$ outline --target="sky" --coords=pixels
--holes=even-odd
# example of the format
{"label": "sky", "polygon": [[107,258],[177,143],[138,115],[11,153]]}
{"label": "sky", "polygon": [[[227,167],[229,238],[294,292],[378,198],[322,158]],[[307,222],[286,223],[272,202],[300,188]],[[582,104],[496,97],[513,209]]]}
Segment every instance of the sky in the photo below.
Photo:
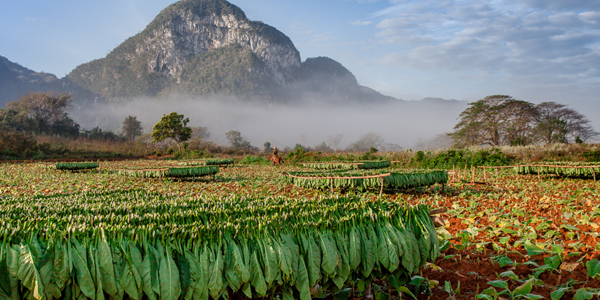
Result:
{"label": "sky", "polygon": [[[275,27],[290,37],[300,52],[303,60],[310,57],[327,56],[340,62],[354,74],[359,82],[384,94],[407,100],[417,100],[426,97],[475,101],[488,95],[503,94],[535,103],[553,101],[566,104],[580,111],[590,119],[596,129],[600,127],[600,1],[595,0],[314,0],[231,0],[252,20],[262,21]],[[0,0],[0,55],[33,70],[47,72],[63,77],[78,65],[103,57],[126,39],[144,29],[162,9],[176,1],[170,0],[114,0],[92,1],[62,0]]]}

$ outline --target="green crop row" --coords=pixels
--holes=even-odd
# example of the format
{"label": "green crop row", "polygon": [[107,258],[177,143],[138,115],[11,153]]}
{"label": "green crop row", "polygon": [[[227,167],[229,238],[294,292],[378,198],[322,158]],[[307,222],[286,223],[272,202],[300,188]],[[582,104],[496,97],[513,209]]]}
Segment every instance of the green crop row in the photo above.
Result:
{"label": "green crop row", "polygon": [[179,167],[173,168],[173,167],[162,169],[126,169],[118,170],[117,173],[121,175],[132,177],[141,178],[153,178],[172,177],[176,178],[195,177],[199,177],[213,175],[219,172],[219,166],[207,166],[205,167]]}
{"label": "green crop row", "polygon": [[[293,175],[286,177],[286,181],[291,184],[306,188],[319,189],[325,190],[331,188],[333,182],[333,188],[340,189],[361,187],[369,189],[377,189],[381,187],[381,178],[347,178],[343,179],[335,178],[322,178],[325,177],[359,177],[370,176],[387,173],[385,169],[375,173],[376,172],[353,171],[305,172],[290,172],[286,174]],[[425,170],[398,172],[397,169],[389,172],[389,176],[383,177],[384,188],[393,189],[403,189],[420,187],[433,185],[437,183],[444,184],[448,181],[448,176],[446,171],[440,170]],[[297,176],[304,178],[292,177]]]}
{"label": "green crop row", "polygon": [[59,196],[26,198],[8,197],[0,199],[0,239],[0,298],[11,299],[122,299],[127,296],[133,299],[229,299],[231,293],[242,293],[249,297],[275,297],[282,294],[283,299],[308,299],[321,293],[338,291],[355,280],[387,279],[394,287],[404,284],[428,261],[433,261],[439,254],[437,235],[429,215],[429,206],[406,207],[401,204],[385,201],[363,201],[359,198],[338,198],[313,200],[281,198],[256,198],[238,197],[209,199],[192,197],[170,196],[142,191],[128,191],[99,194],[78,194]]}
{"label": "green crop row", "polygon": [[83,162],[79,163],[75,162],[68,162],[70,163],[64,162],[59,162],[61,163],[56,163],[55,168],[58,170],[71,170],[71,171],[75,170],[94,169],[99,167],[99,164],[96,162]]}

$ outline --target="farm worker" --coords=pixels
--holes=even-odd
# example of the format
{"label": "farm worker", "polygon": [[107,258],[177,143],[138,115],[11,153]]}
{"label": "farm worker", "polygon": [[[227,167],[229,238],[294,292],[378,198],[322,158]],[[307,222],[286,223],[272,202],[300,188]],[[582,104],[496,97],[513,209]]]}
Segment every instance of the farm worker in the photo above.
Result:
{"label": "farm worker", "polygon": [[278,151],[276,147],[274,147],[273,151],[273,155],[277,157],[278,155]]}

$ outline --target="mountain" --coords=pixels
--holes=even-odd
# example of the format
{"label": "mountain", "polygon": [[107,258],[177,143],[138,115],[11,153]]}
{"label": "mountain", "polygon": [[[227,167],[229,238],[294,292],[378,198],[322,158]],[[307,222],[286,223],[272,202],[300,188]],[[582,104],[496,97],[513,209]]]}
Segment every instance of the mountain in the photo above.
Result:
{"label": "mountain", "polygon": [[350,72],[338,63],[328,58],[308,59],[302,64],[300,54],[290,39],[275,28],[261,22],[249,20],[240,8],[224,0],[183,0],[168,6],[140,33],[126,40],[105,57],[79,66],[66,77],[78,85],[110,100],[126,99],[147,96],[163,97],[174,94],[195,96],[218,95],[232,96],[244,100],[274,103],[293,103],[317,95],[334,102],[350,100],[365,100],[374,95],[379,99],[388,99],[375,92],[362,90]]}
{"label": "mountain", "polygon": [[104,57],[78,66],[64,78],[60,79],[51,74],[34,72],[4,58],[0,62],[0,88],[5,92],[0,101],[4,103],[30,91],[54,91],[72,93],[81,101],[98,101],[121,102],[136,98],[147,97],[167,98],[174,95],[201,98],[217,95],[234,98],[247,102],[280,103],[324,102],[331,103],[396,101],[393,97],[385,96],[367,87],[360,86],[352,73],[335,60],[325,57],[309,58],[302,62],[300,54],[288,36],[273,27],[258,21],[250,21],[240,8],[224,0],[182,0],[167,7],[141,32],[129,38]]}

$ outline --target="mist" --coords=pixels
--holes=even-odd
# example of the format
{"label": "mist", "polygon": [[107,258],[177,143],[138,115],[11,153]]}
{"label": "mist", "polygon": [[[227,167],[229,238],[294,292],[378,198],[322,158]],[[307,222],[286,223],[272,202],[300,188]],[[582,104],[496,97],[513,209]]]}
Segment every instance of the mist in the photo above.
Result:
{"label": "mist", "polygon": [[436,99],[428,101],[396,101],[364,104],[330,103],[315,101],[300,104],[270,105],[244,102],[216,97],[211,99],[180,98],[176,100],[168,100],[149,98],[141,98],[120,103],[106,104],[97,104],[68,112],[72,118],[84,128],[89,130],[95,127],[120,133],[123,121],[128,115],[136,116],[144,128],[144,133],[151,133],[152,127],[165,114],[172,112],[183,114],[190,120],[189,126],[206,126],[210,134],[209,141],[222,145],[229,145],[224,133],[237,129],[252,145],[261,149],[266,141],[279,148],[301,144],[301,135],[305,134],[306,142],[304,146],[313,147],[327,140],[329,135],[343,134],[339,149],[343,149],[367,133],[374,133],[383,138],[386,144],[396,144],[405,149],[413,148],[418,141],[433,137],[444,132],[450,132],[456,123],[460,113],[467,107],[467,102]]}

